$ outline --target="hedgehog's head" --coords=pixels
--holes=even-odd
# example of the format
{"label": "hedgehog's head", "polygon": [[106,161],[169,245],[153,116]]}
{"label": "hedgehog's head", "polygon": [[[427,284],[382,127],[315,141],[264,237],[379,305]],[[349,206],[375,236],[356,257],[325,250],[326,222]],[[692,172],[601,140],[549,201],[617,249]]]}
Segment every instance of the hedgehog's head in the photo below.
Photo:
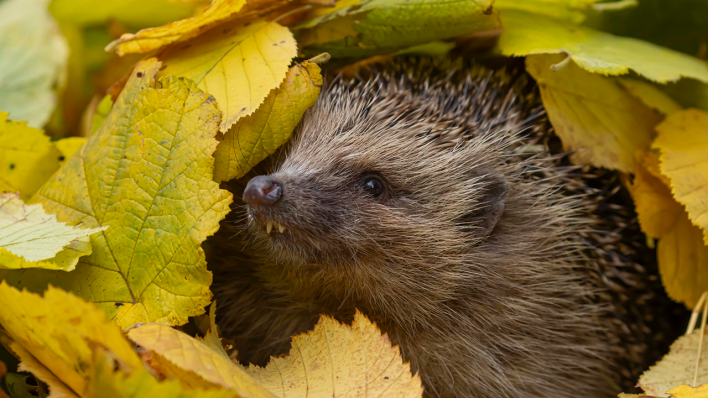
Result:
{"label": "hedgehog's head", "polygon": [[[245,189],[243,198],[247,205],[249,230],[259,250],[276,268],[273,278],[290,278],[311,295],[340,307],[344,299],[363,310],[377,310],[414,311],[411,305],[433,306],[453,297],[461,282],[480,270],[468,261],[471,252],[499,230],[495,228],[503,214],[509,197],[510,187],[505,177],[500,141],[481,138],[461,143],[450,137],[463,134],[444,121],[434,121],[416,108],[413,98],[399,97],[365,99],[359,92],[342,89],[321,99],[305,119],[292,146],[273,173],[253,178]],[[413,301],[405,302],[412,295],[420,296]],[[430,300],[420,300],[422,294]]]}

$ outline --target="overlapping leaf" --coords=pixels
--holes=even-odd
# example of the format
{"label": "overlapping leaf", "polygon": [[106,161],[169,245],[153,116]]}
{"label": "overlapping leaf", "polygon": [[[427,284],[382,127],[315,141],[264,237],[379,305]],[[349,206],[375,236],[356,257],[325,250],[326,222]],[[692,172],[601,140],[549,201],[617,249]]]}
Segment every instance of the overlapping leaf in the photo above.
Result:
{"label": "overlapping leaf", "polygon": [[200,5],[199,1],[191,0],[183,1],[161,0],[104,0],[100,1],[84,0],[52,0],[49,5],[49,9],[54,17],[61,22],[82,25],[93,25],[103,23],[111,20],[132,26],[151,26],[163,24],[191,16]]}
{"label": "overlapping leaf", "polygon": [[358,57],[389,53],[400,49],[477,32],[499,29],[499,18],[491,0],[454,1],[420,0],[365,0],[360,2],[346,2],[341,6],[325,11],[317,11],[311,20],[299,26],[301,30],[298,35],[305,54],[313,56],[321,52],[328,52],[334,57]]}
{"label": "overlapping leaf", "polygon": [[644,233],[653,238],[661,238],[671,231],[678,218],[684,216],[684,212],[680,204],[675,201],[671,194],[667,179],[660,173],[658,156],[652,152],[639,153],[639,159],[635,172],[634,180],[630,188],[641,228]]}
{"label": "overlapping leaf", "polygon": [[25,368],[31,371],[40,379],[49,380],[53,385],[62,386],[78,395],[84,391],[92,360],[92,351],[90,347],[91,342],[111,350],[126,368],[133,369],[142,368],[142,363],[129,342],[115,323],[109,321],[103,312],[73,295],[52,287],[45,292],[44,297],[10,287],[3,281],[0,285],[0,300],[3,304],[0,310],[0,323],[5,333],[1,341],[26,364]]}
{"label": "overlapping leaf", "polygon": [[88,236],[106,229],[108,227],[87,229],[67,226],[63,223],[57,222],[56,217],[50,214],[45,214],[40,204],[27,205],[20,199],[19,194],[7,192],[0,194],[0,268],[12,269],[33,268],[41,268],[70,271],[77,265],[79,257],[91,254],[91,246]]}
{"label": "overlapping leaf", "polygon": [[168,377],[177,379],[186,386],[197,388],[207,388],[224,387],[235,391],[242,398],[273,398],[273,394],[257,382],[241,367],[200,341],[168,326],[157,324],[147,324],[131,329],[128,333],[128,337],[140,346],[147,350],[152,351],[156,362],[155,366]]}
{"label": "overlapping leaf", "polygon": [[[647,395],[659,397],[668,397],[669,390],[682,385],[692,385],[695,374],[700,335],[700,331],[694,331],[692,334],[680,337],[672,344],[670,351],[659,362],[644,373],[639,380],[638,386],[642,388]],[[703,349],[700,358],[697,385],[702,385],[708,383],[708,350]]]}
{"label": "overlapping leaf", "polygon": [[655,86],[647,82],[638,79],[624,78],[618,78],[617,81],[626,91],[641,101],[650,108],[666,116],[678,111],[681,110],[681,106],[669,96]]}
{"label": "overlapping leaf", "polygon": [[310,61],[292,67],[281,86],[272,91],[255,113],[240,120],[224,134],[214,155],[215,159],[214,177],[215,181],[219,182],[242,177],[253,167],[268,156],[274,153],[276,149],[287,141],[306,110],[314,104],[318,97],[323,80],[318,66]]}
{"label": "overlapping leaf", "polygon": [[708,246],[708,112],[693,109],[689,109],[672,115],[657,127],[658,136],[653,144],[654,148],[661,150],[661,172],[670,179],[673,194],[676,199],[685,206],[691,221],[703,230],[703,242]]}
{"label": "overlapping leaf", "polygon": [[254,112],[272,90],[281,84],[288,70],[288,66],[298,51],[290,30],[276,23],[259,20],[249,23],[216,29],[204,34],[180,47],[171,50],[160,57],[164,62],[163,76],[170,74],[194,80],[200,88],[214,96],[218,107],[223,113],[220,129],[224,133],[239,119]]}
{"label": "overlapping leaf", "polygon": [[392,347],[387,335],[382,335],[378,328],[358,311],[351,326],[341,324],[332,318],[323,316],[312,332],[294,337],[290,356],[275,358],[264,368],[251,365],[247,370],[267,388],[279,397],[305,398],[322,398],[335,396],[355,396],[374,397],[385,396],[408,397],[422,397],[423,390],[419,375],[411,376],[409,363],[402,363],[398,347]]}
{"label": "overlapping leaf", "polygon": [[59,161],[61,165],[65,164],[67,160],[83,146],[87,141],[87,139],[83,137],[69,137],[57,141],[54,143],[57,149],[60,153]]}
{"label": "overlapping leaf", "polygon": [[674,388],[668,391],[669,395],[674,398],[703,398],[708,397],[708,384],[704,384],[697,387],[693,387],[688,385],[682,385]]}
{"label": "overlapping leaf", "polygon": [[60,152],[50,143],[50,139],[40,130],[27,126],[25,122],[8,120],[9,115],[5,112],[0,111],[0,192],[5,191],[20,192],[23,199],[29,199],[39,188],[59,167]]}
{"label": "overlapping leaf", "polygon": [[578,152],[571,157],[576,163],[590,163],[596,166],[631,172],[635,170],[635,157],[638,150],[648,150],[655,134],[654,128],[662,118],[636,98],[628,93],[612,79],[587,72],[571,61],[559,70],[554,70],[550,67],[564,58],[560,55],[534,55],[526,58],[526,69],[537,81],[548,116],[563,144],[565,149]]}
{"label": "overlapping leaf", "polygon": [[653,81],[664,83],[677,80],[683,77],[689,77],[708,82],[708,65],[698,59],[639,40],[615,36],[588,28],[534,14],[511,10],[504,10],[502,17],[504,32],[499,40],[498,47],[503,55],[512,56],[523,56],[533,54],[556,53],[564,53],[579,66],[588,71],[604,75],[617,75],[626,74],[631,70]]}
{"label": "overlapping leaf", "polygon": [[[505,9],[519,10],[535,14],[538,14],[558,19],[567,20],[576,23],[582,22],[585,18],[583,11],[601,8],[597,4],[600,0],[496,0],[494,4],[494,8],[501,9],[503,14]],[[627,2],[623,2],[626,4],[619,4],[620,8],[628,6]],[[602,3],[606,6],[614,3]]]}
{"label": "overlapping leaf", "polygon": [[32,127],[43,127],[49,118],[55,106],[56,100],[55,86],[60,84],[64,78],[68,52],[68,46],[58,26],[46,9],[47,0],[7,0],[0,3],[0,111],[9,112],[15,120],[25,120]]}
{"label": "overlapping leaf", "polygon": [[218,229],[218,222],[228,211],[231,194],[221,189],[212,181],[213,153],[217,143],[215,139],[219,115],[212,98],[203,93],[192,82],[172,77],[153,79],[161,63],[151,58],[138,64],[102,126],[88,141],[35,196],[33,201],[40,203],[60,220],[70,225],[82,224],[87,227],[110,226],[108,230],[90,237],[94,253],[81,259],[76,269],[69,274],[46,271],[7,271],[1,276],[15,284],[38,290],[50,283],[74,292],[88,301],[95,303],[123,326],[152,321],[174,324],[185,323],[188,316],[201,314],[211,297],[208,287],[212,280],[199,244]]}

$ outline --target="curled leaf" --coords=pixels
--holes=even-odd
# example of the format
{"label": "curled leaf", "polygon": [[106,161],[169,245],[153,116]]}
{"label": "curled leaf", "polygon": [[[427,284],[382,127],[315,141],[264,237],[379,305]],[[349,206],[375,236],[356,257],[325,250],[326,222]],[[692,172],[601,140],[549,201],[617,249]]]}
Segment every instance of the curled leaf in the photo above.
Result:
{"label": "curled leaf", "polygon": [[279,397],[305,398],[328,398],[334,396],[371,396],[422,397],[423,390],[420,377],[411,373],[409,364],[402,361],[398,347],[392,347],[387,335],[382,335],[378,328],[363,315],[357,311],[352,326],[344,325],[329,317],[322,316],[313,331],[294,337],[290,355],[279,358],[272,358],[270,363],[264,368],[252,365],[247,370],[257,380]]}
{"label": "curled leaf", "polygon": [[219,182],[242,177],[253,167],[268,156],[274,153],[276,149],[287,141],[306,110],[314,104],[318,97],[323,80],[318,66],[311,62],[307,61],[300,65],[295,65],[289,71],[284,82],[277,88],[271,92],[255,113],[240,120],[224,134],[214,155],[215,159],[214,177],[215,181]]}
{"label": "curled leaf", "polygon": [[86,227],[110,226],[105,232],[91,236],[93,254],[82,258],[73,273],[62,273],[40,270],[5,271],[2,277],[15,285],[41,290],[50,283],[76,293],[87,301],[94,302],[122,326],[153,321],[182,325],[189,316],[201,314],[210,300],[211,273],[207,270],[201,242],[218,229],[218,222],[228,212],[232,194],[218,188],[211,178],[219,114],[212,98],[200,91],[192,82],[172,77],[153,79],[161,63],[152,58],[138,64],[103,124],[32,199],[69,226],[81,223]]}

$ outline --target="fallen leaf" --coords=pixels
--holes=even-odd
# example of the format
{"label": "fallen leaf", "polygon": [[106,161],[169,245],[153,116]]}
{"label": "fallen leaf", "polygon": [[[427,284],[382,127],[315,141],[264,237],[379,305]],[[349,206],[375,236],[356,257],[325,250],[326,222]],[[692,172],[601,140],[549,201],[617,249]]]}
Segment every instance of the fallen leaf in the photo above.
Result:
{"label": "fallen leaf", "polygon": [[114,49],[120,55],[131,53],[145,53],[173,43],[190,39],[199,35],[215,25],[228,19],[241,10],[247,4],[246,0],[214,0],[212,4],[207,7],[199,14],[193,17],[166,24],[159,27],[144,29],[134,34],[125,34],[107,46],[107,50]]}
{"label": "fallen leaf", "polygon": [[708,291],[708,269],[706,265],[708,258],[708,247],[703,244],[702,230],[691,223],[686,212],[682,209],[681,214],[677,216],[677,220],[672,227],[659,241],[657,247],[657,258],[662,282],[669,297],[675,301],[683,303],[691,309],[695,306],[703,292]]}
{"label": "fallen leaf", "polygon": [[706,384],[696,387],[692,387],[688,385],[682,385],[674,388],[667,392],[674,398],[704,398],[708,397],[708,384]]}
{"label": "fallen leaf", "polygon": [[69,137],[58,140],[54,143],[60,154],[59,161],[60,159],[60,165],[64,165],[68,159],[82,147],[87,141],[87,139],[83,137]]}
{"label": "fallen leaf", "polygon": [[317,11],[310,20],[298,26],[298,40],[305,40],[300,43],[306,56],[311,56],[327,51],[334,57],[359,57],[379,55],[439,40],[443,40],[477,32],[499,29],[499,16],[493,5],[493,0],[454,0],[450,1],[424,0],[365,0],[357,3],[346,2],[344,7],[335,7],[326,11]]}
{"label": "fallen leaf", "polygon": [[9,112],[15,120],[26,120],[30,126],[40,128],[48,121],[56,103],[55,87],[61,84],[65,76],[68,56],[68,46],[57,24],[46,9],[47,0],[5,0],[0,3],[0,111]]}
{"label": "fallen leaf", "polygon": [[[700,336],[700,331],[696,330],[692,334],[679,337],[671,346],[669,352],[655,365],[641,375],[637,385],[644,390],[645,394],[658,397],[668,397],[668,391],[684,384],[693,384]],[[708,383],[708,350],[702,349],[697,382],[700,385]]]}
{"label": "fallen leaf", "polygon": [[256,381],[241,367],[200,341],[182,332],[165,325],[155,324],[145,324],[131,329],[128,333],[128,337],[139,346],[156,354],[160,369],[167,372],[168,377],[174,377],[187,386],[195,388],[211,388],[219,386],[231,389],[243,398],[274,397],[271,393]]}
{"label": "fallen leaf", "polygon": [[[9,397],[0,389],[0,398],[36,398],[40,393],[41,387],[37,384],[32,375],[16,373],[8,373],[3,380],[5,387],[10,395]],[[65,397],[57,394],[57,398],[63,398]],[[79,398],[76,396],[71,396],[67,396],[73,398]],[[31,386],[30,383],[36,384]],[[55,398],[53,394],[51,398]]]}
{"label": "fallen leaf", "polygon": [[[504,30],[497,45],[502,54],[508,56],[524,56],[532,54],[551,54],[564,53],[580,67],[591,72],[603,75],[617,75],[626,74],[631,70],[650,80],[662,83],[678,80],[683,77],[689,77],[708,82],[708,64],[694,57],[680,53],[640,40],[615,36],[588,28],[534,14],[505,9],[501,16]],[[561,62],[562,58],[558,58],[556,62]]]}
{"label": "fallen leaf", "polygon": [[[585,18],[584,11],[589,11],[595,9],[596,3],[603,0],[495,0],[494,7],[500,10],[504,14],[506,9],[524,11],[529,13],[538,14],[558,19],[567,20],[574,23],[581,23]],[[608,5],[613,3],[604,3]]]}
{"label": "fallen leaf", "polygon": [[273,90],[253,115],[242,118],[224,134],[214,155],[215,159],[214,178],[216,182],[220,182],[242,177],[253,167],[268,156],[274,153],[276,149],[286,142],[302,117],[305,111],[315,103],[319,94],[323,82],[319,67],[314,63],[307,61],[300,65],[295,65],[289,71],[283,83],[277,88]]}
{"label": "fallen leaf", "polygon": [[550,67],[563,59],[563,55],[533,55],[526,58],[526,69],[537,82],[549,118],[565,149],[569,151],[578,151],[570,158],[576,163],[590,163],[598,167],[603,167],[629,172],[635,172],[635,158],[637,151],[648,150],[655,134],[654,127],[661,121],[661,117],[636,98],[628,93],[612,78],[603,77],[583,70],[571,61],[559,70],[554,70]]}
{"label": "fallen leaf", "polygon": [[288,29],[276,23],[259,20],[244,24],[216,29],[206,33],[180,47],[169,50],[160,57],[164,64],[164,68],[160,73],[161,77],[170,74],[194,80],[199,88],[214,96],[223,115],[220,127],[221,132],[225,132],[239,119],[254,112],[272,90],[282,83],[292,59],[297,53],[297,47],[292,35]]}
{"label": "fallen leaf", "polygon": [[657,175],[658,169],[658,155],[651,152],[644,152],[639,155],[634,179],[629,189],[635,204],[635,208],[642,231],[652,238],[662,238],[672,229],[678,218],[684,216],[684,211],[682,207],[672,196],[668,184],[664,181],[661,175]]}
{"label": "fallen leaf", "polygon": [[218,326],[216,322],[216,301],[211,302],[208,319],[209,323],[208,328],[204,337],[196,336],[194,337],[203,343],[212,350],[232,362],[232,357],[227,353],[222,342]]}
{"label": "fallen leaf", "polygon": [[232,195],[212,181],[213,153],[217,144],[215,138],[219,115],[212,98],[201,92],[192,82],[167,76],[157,81],[153,78],[161,64],[153,58],[138,64],[103,124],[34,197],[32,201],[42,204],[46,211],[56,214],[57,219],[70,225],[81,223],[86,227],[109,226],[108,230],[91,237],[93,253],[81,259],[74,272],[64,273],[40,270],[4,271],[0,276],[15,285],[40,291],[49,283],[62,287],[97,305],[124,327],[140,322],[186,323],[188,317],[201,314],[210,300],[211,273],[207,270],[201,242],[218,229],[218,223],[229,210]]}
{"label": "fallen leaf", "polygon": [[241,398],[234,391],[222,390],[185,389],[178,381],[168,381],[160,382],[150,375],[146,369],[142,368],[134,370],[128,375],[123,372],[115,370],[115,361],[108,352],[97,347],[94,351],[90,381],[87,385],[87,389],[81,397],[86,398],[102,398],[106,397],[115,398]]}
{"label": "fallen leaf", "polygon": [[49,9],[54,17],[62,23],[68,23],[82,26],[103,24],[109,21],[116,21],[126,25],[139,27],[159,25],[189,17],[200,8],[202,1],[186,0],[175,1],[171,0],[103,0],[99,2],[91,0],[52,0],[49,5]]}
{"label": "fallen leaf", "polygon": [[624,78],[618,78],[617,80],[627,92],[640,100],[650,108],[666,116],[681,110],[681,106],[669,96],[650,83],[636,79]]}
{"label": "fallen leaf", "polygon": [[108,227],[87,229],[68,226],[63,223],[57,221],[56,216],[51,214],[45,214],[41,204],[27,205],[22,201],[17,193],[4,192],[0,196],[0,268],[12,269],[31,268],[42,268],[67,271],[72,271],[79,261],[79,257],[91,254],[91,245],[89,241],[89,235],[105,230]]}
{"label": "fallen leaf", "polygon": [[111,95],[106,95],[99,103],[93,116],[90,133],[91,134],[95,133],[104,122],[113,104],[112,100]]}
{"label": "fallen leaf", "polygon": [[41,186],[59,167],[59,159],[60,153],[51,143],[49,138],[42,131],[28,126],[23,122],[8,120],[8,113],[0,111],[0,192],[5,191],[20,192],[23,199],[29,199]]}
{"label": "fallen leaf", "polygon": [[[94,306],[71,294],[50,286],[46,291],[43,297],[33,293],[18,290],[3,281],[0,285],[0,324],[7,335],[3,340],[3,344],[16,354],[22,362],[32,363],[27,369],[34,370],[34,364],[39,364],[78,395],[84,391],[87,376],[92,360],[90,342],[94,342],[112,351],[126,367],[134,369],[143,368],[142,362],[118,326],[107,319],[103,312]],[[43,375],[41,371],[34,374],[41,380]]]}
{"label": "fallen leaf", "polygon": [[703,242],[708,246],[708,112],[694,109],[689,109],[671,115],[656,128],[658,135],[652,146],[660,150],[661,172],[670,179],[673,194],[677,201],[684,205],[692,222],[703,230]]}
{"label": "fallen leaf", "polygon": [[378,328],[358,311],[351,326],[341,324],[330,317],[322,316],[313,331],[294,337],[289,357],[271,358],[270,363],[264,368],[252,365],[246,369],[257,380],[279,397],[292,397],[327,398],[335,396],[371,396],[422,397],[423,390],[420,377],[411,375],[410,365],[402,361],[398,347],[392,347],[388,335],[382,335]]}
{"label": "fallen leaf", "polygon": [[35,378],[40,380],[47,385],[49,392],[49,398],[80,398],[75,392],[41,363],[28,351],[18,344],[13,342],[9,345],[17,357],[22,358],[22,362],[18,366],[18,371],[31,373]]}

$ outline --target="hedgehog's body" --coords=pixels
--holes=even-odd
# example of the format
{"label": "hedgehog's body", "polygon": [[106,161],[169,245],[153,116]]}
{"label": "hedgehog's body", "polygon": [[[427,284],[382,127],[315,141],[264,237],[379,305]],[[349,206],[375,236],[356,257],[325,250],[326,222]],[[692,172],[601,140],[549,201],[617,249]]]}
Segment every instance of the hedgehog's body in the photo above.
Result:
{"label": "hedgehog's body", "polygon": [[[225,336],[235,339],[241,360],[263,364],[269,356],[288,352],[291,336],[311,328],[322,313],[348,322],[357,308],[380,326],[423,378],[427,396],[456,397],[537,397],[608,396],[621,357],[642,355],[618,349],[618,329],[610,319],[613,303],[600,301],[599,285],[592,272],[604,272],[599,261],[591,259],[583,240],[593,228],[591,196],[569,195],[568,175],[545,151],[539,124],[529,127],[532,99],[519,97],[520,89],[507,78],[490,78],[491,74],[478,69],[457,85],[449,80],[417,84],[388,76],[359,84],[333,83],[304,119],[294,141],[268,179],[246,193],[245,222],[218,238],[210,254],[215,273],[214,287]],[[273,231],[267,232],[269,221],[274,223]]]}

